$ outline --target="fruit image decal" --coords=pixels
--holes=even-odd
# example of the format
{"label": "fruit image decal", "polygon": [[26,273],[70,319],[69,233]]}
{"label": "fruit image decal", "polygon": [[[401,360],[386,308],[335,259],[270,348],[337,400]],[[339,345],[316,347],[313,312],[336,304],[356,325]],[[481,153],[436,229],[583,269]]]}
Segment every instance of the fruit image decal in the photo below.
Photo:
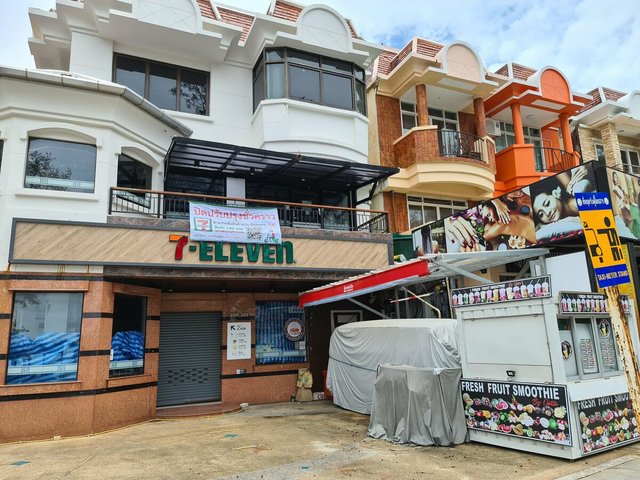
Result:
{"label": "fruit image decal", "polygon": [[640,432],[637,419],[634,413],[628,393],[589,399],[577,402],[579,420],[581,428],[582,453],[588,453],[640,438]]}
{"label": "fruit image decal", "polygon": [[463,379],[461,383],[463,393],[462,397],[467,428],[565,445],[571,445],[571,439],[565,387],[558,385],[523,384]]}

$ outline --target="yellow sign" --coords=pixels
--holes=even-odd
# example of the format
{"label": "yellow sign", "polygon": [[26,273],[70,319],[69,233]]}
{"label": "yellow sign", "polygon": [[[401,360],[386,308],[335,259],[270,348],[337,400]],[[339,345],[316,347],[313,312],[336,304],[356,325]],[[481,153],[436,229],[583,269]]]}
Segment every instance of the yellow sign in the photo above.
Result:
{"label": "yellow sign", "polygon": [[629,271],[623,255],[623,246],[618,235],[609,199],[606,193],[595,192],[589,193],[576,194],[576,201],[578,208],[588,252],[590,256],[598,284],[601,288],[626,283],[630,281]]}

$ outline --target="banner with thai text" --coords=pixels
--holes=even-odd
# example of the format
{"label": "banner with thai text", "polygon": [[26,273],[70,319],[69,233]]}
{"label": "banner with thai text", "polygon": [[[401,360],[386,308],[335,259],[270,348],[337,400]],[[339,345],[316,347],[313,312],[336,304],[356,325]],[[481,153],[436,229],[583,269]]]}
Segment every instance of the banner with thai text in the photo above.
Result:
{"label": "banner with thai text", "polygon": [[278,212],[276,208],[253,208],[212,205],[190,202],[190,240],[197,241],[273,244],[281,244],[282,242]]}

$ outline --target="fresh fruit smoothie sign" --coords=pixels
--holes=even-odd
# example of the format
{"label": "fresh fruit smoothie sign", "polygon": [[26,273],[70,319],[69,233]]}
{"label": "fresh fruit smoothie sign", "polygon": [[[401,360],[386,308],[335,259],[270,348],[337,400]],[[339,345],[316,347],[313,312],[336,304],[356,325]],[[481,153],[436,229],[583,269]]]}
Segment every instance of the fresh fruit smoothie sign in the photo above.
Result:
{"label": "fresh fruit smoothie sign", "polygon": [[461,386],[467,427],[472,429],[564,445],[571,445],[569,411],[565,386],[548,384],[529,384],[468,379],[462,379]]}
{"label": "fresh fruit smoothie sign", "polygon": [[635,440],[640,438],[640,431],[628,392],[623,394],[613,395],[577,401],[578,412],[581,429],[581,436],[582,452],[586,454],[604,449],[604,448],[616,446],[621,443]]}

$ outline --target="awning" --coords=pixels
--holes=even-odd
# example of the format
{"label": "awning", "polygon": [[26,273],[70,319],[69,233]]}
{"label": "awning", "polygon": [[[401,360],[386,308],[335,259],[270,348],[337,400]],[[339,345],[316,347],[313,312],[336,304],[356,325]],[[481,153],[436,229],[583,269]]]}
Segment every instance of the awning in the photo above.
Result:
{"label": "awning", "polygon": [[296,188],[309,188],[345,192],[354,191],[361,187],[374,184],[398,172],[396,168],[339,160],[306,156],[291,153],[279,152],[189,138],[174,138],[165,156],[165,191],[179,191],[185,177],[194,180],[189,182],[191,193],[209,193],[211,180],[225,176],[249,179]]}
{"label": "awning", "polygon": [[381,269],[333,283],[301,293],[299,297],[299,306],[308,307],[342,300],[394,287],[430,281],[435,281],[454,276],[463,275],[474,277],[473,272],[527,259],[546,255],[549,251],[545,247],[519,250],[492,251],[469,253],[434,254],[426,255]]}

